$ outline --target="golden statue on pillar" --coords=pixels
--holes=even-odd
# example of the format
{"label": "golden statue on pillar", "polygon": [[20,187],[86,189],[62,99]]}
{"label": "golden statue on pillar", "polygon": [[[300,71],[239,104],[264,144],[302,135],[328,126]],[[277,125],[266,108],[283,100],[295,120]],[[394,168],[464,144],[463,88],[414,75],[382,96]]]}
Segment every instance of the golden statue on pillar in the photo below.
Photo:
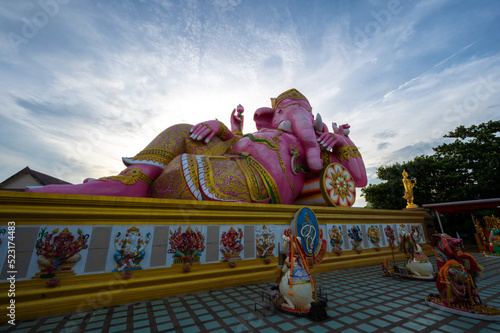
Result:
{"label": "golden statue on pillar", "polygon": [[403,182],[405,190],[405,195],[402,197],[407,200],[407,204],[406,208],[418,208],[418,205],[414,204],[413,199],[414,201],[413,190],[413,189],[417,182],[416,179],[412,184],[412,180],[408,179],[408,175],[406,171],[404,170],[402,174],[403,176]]}

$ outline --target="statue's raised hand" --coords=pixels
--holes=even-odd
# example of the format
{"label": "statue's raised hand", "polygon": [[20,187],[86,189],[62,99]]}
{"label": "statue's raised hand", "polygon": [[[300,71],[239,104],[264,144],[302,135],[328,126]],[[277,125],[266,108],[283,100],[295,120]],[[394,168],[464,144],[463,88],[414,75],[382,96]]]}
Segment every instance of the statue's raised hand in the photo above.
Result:
{"label": "statue's raised hand", "polygon": [[231,131],[238,135],[242,135],[244,120],[243,115],[244,109],[242,105],[241,104],[236,107],[238,108],[233,109],[231,116]]}
{"label": "statue's raised hand", "polygon": [[332,123],[333,134],[329,132],[325,124],[323,132],[316,132],[317,136],[317,140],[320,145],[326,150],[330,151],[334,147],[339,146],[343,146],[347,144],[348,135],[350,131],[349,128],[351,127],[347,124],[343,124],[339,128],[336,123]]}

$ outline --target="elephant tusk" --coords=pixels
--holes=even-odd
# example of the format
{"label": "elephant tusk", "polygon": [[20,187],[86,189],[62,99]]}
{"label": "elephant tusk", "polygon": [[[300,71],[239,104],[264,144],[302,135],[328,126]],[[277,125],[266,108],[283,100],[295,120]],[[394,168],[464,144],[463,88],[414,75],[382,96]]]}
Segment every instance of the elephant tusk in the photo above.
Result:
{"label": "elephant tusk", "polygon": [[314,125],[314,129],[319,132],[321,132],[323,129],[323,122],[320,114],[318,113],[316,116]]}
{"label": "elephant tusk", "polygon": [[284,130],[282,131],[288,132],[290,131],[292,127],[292,123],[288,120],[284,120],[278,125],[277,129]]}
{"label": "elephant tusk", "polygon": [[332,128],[334,132],[335,133],[339,134],[340,133],[339,128],[336,124],[337,123],[333,123],[332,121]]}

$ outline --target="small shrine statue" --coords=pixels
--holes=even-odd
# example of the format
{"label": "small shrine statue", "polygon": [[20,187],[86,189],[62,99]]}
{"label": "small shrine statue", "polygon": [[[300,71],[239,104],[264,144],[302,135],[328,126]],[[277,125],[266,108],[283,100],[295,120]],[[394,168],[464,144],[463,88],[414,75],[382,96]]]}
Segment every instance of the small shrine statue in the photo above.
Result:
{"label": "small shrine statue", "polygon": [[500,321],[500,310],[493,306],[489,306],[481,302],[477,289],[478,278],[483,268],[475,260],[472,256],[461,251],[462,241],[461,239],[452,238],[445,234],[436,234],[431,237],[436,253],[437,265],[439,272],[436,280],[436,284],[439,294],[429,294],[426,299],[427,305],[448,312],[473,318],[491,321]]}
{"label": "small shrine statue", "polygon": [[399,235],[399,251],[405,254],[404,267],[408,270],[411,275],[408,278],[424,280],[434,280],[434,270],[432,265],[415,238],[415,233],[411,232],[402,225]]}
{"label": "small shrine statue", "polygon": [[284,249],[286,250],[287,256],[281,272],[277,277],[277,281],[279,285],[280,296],[276,301],[275,307],[282,312],[299,316],[306,314],[310,311],[311,305],[313,301],[314,282],[310,274],[308,262],[305,252],[301,244],[301,239],[292,235],[288,229],[282,237]]}
{"label": "small shrine statue", "polygon": [[408,177],[408,173],[404,170],[402,174],[403,176],[403,182],[405,190],[405,195],[402,197],[407,200],[407,204],[406,208],[418,208],[418,205],[414,204],[414,200],[413,189],[417,183],[416,179],[412,184],[412,182]]}
{"label": "small shrine statue", "polygon": [[499,256],[500,256],[500,229],[495,229],[491,228],[490,227],[489,244],[490,255]]}

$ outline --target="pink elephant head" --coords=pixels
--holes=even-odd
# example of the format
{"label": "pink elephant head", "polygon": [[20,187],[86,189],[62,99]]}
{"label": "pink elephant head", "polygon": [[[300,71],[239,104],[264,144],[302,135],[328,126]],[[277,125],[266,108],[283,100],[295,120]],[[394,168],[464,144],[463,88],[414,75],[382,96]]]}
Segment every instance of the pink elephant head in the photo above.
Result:
{"label": "pink elephant head", "polygon": [[262,107],[255,111],[254,118],[258,130],[268,128],[279,129],[294,135],[299,139],[303,146],[308,167],[312,171],[320,171],[323,165],[321,157],[321,148],[317,141],[316,132],[323,130],[323,124],[319,115],[315,122],[311,107],[307,98],[295,89],[291,89],[279,95],[276,99],[272,99],[272,107]]}

